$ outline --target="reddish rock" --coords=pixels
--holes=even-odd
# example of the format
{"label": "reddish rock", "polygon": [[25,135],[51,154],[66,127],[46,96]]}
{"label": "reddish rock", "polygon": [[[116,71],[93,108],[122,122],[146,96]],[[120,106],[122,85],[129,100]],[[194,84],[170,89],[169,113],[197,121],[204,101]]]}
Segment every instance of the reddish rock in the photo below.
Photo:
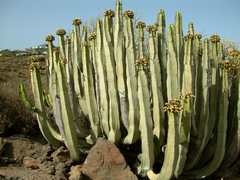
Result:
{"label": "reddish rock", "polygon": [[28,168],[34,169],[38,169],[40,164],[41,164],[41,160],[39,159],[35,159],[27,156],[23,158],[23,165]]}
{"label": "reddish rock", "polygon": [[72,166],[69,173],[70,175],[69,180],[83,180],[83,175],[81,171],[81,165],[75,165],[77,166]]}
{"label": "reddish rock", "polygon": [[3,157],[6,157],[10,159],[14,159],[16,163],[22,163],[25,156],[29,156],[33,157],[32,155],[36,149],[41,148],[43,145],[40,143],[36,141],[31,140],[27,138],[23,135],[14,135],[10,137],[9,137],[3,140],[6,142],[3,153],[2,154]]}
{"label": "reddish rock", "polygon": [[138,180],[137,176],[133,174],[120,151],[119,150],[114,144],[102,138],[99,138],[94,146],[90,151],[89,154],[86,159],[81,170],[84,175],[83,179],[102,180],[110,179],[113,180]]}

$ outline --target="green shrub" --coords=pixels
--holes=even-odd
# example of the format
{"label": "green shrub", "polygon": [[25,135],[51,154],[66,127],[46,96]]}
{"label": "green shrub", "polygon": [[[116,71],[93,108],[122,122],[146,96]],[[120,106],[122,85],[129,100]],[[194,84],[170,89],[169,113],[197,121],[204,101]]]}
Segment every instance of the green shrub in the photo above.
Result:
{"label": "green shrub", "polygon": [[38,57],[38,61],[45,61],[45,58],[43,57]]}

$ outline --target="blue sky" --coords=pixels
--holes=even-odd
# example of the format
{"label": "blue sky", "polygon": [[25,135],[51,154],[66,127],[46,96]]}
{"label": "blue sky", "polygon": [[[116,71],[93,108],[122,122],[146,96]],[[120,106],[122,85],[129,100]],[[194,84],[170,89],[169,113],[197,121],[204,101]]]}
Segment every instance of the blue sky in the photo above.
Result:
{"label": "blue sky", "polygon": [[[115,0],[40,0],[0,0],[0,49],[11,49],[11,50],[28,48],[32,46],[36,46],[45,43],[45,36],[49,34],[55,35],[57,29],[64,28],[67,32],[73,29],[72,22],[73,18],[79,18],[83,21],[89,20],[92,17],[98,17],[99,11],[103,12],[108,9],[112,9],[115,10]],[[188,30],[188,23],[193,21],[195,29],[195,33],[201,33],[210,35],[217,34],[222,38],[228,38],[232,41],[240,42],[240,25],[239,21],[240,15],[239,11],[240,5],[240,0],[143,0],[122,0],[123,10],[129,9],[135,12],[138,10],[143,13],[142,17],[140,20],[145,22],[147,25],[156,23],[158,12],[161,8],[165,11],[166,21],[166,26],[174,23],[175,15],[177,11],[181,12],[183,19],[183,25],[184,35],[186,35]],[[54,45],[58,46],[57,41],[55,41]]]}

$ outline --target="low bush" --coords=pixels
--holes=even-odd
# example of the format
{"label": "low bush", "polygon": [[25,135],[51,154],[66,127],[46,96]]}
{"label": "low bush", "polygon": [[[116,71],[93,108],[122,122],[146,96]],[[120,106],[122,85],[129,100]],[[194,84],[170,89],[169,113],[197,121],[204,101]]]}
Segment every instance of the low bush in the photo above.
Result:
{"label": "low bush", "polygon": [[38,61],[45,61],[45,58],[43,57],[38,57]]}
{"label": "low bush", "polygon": [[[3,136],[8,136],[14,134],[36,135],[39,134],[39,129],[37,121],[35,116],[31,111],[26,108],[19,97],[18,92],[18,86],[20,82],[20,80],[15,79],[15,80],[5,83],[7,82],[0,82],[0,135]],[[31,81],[27,81],[23,83],[25,84],[26,89],[31,89]],[[30,98],[33,102],[33,97],[30,93],[29,96]],[[27,92],[31,92],[31,90],[30,91]]]}

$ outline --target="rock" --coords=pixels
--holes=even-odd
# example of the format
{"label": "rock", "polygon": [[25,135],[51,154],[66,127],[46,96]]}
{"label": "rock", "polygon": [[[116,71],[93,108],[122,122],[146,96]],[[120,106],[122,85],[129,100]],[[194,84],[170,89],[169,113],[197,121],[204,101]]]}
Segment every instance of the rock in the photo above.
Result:
{"label": "rock", "polygon": [[4,138],[5,143],[6,142],[5,146],[5,150],[2,153],[2,157],[5,157],[11,159],[15,159],[15,162],[18,163],[22,163],[24,157],[27,156],[31,156],[32,152],[39,148],[43,146],[42,144],[36,141],[26,138],[26,136],[20,135],[13,135],[13,136],[6,138]]}
{"label": "rock", "polygon": [[138,180],[137,176],[133,174],[120,151],[119,150],[114,144],[102,138],[99,138],[96,143],[90,151],[89,154],[86,159],[81,170],[83,174],[83,179],[102,180],[108,179],[115,180],[119,180],[123,179],[128,180]]}
{"label": "rock", "polygon": [[52,146],[53,145],[50,145],[49,143],[45,145],[33,150],[29,151],[29,152],[32,158],[33,156],[35,159],[40,158],[44,160],[44,158],[48,157],[46,156],[50,156],[50,155],[54,150]]}
{"label": "rock", "polygon": [[59,149],[52,153],[51,157],[54,159],[52,160],[58,162],[56,163],[64,162],[70,159],[70,155],[69,150],[64,150],[64,147],[63,146],[59,148]]}
{"label": "rock", "polygon": [[58,163],[55,168],[56,170],[55,175],[58,177],[64,177],[68,178],[69,176],[68,171],[69,173],[69,167],[64,164],[66,163],[60,162],[62,163]]}
{"label": "rock", "polygon": [[[44,172],[40,171],[40,173],[36,168],[35,170],[31,170],[23,166],[18,166],[14,165],[10,166],[12,165],[8,166],[2,167],[0,169],[0,179],[13,180],[21,179],[28,180],[57,180],[57,177],[47,174]],[[60,178],[58,179],[60,180]]]}
{"label": "rock", "polygon": [[54,175],[56,170],[55,167],[56,166],[53,162],[49,161],[44,161],[43,163],[39,165],[40,170],[41,170],[47,173],[48,174]]}
{"label": "rock", "polygon": [[28,168],[34,169],[38,169],[40,164],[41,164],[41,160],[39,159],[35,159],[27,156],[23,158],[23,165]]}
{"label": "rock", "polygon": [[69,180],[83,180],[83,175],[81,171],[81,165],[75,165],[77,166],[72,166],[70,169],[69,175],[70,174]]}

